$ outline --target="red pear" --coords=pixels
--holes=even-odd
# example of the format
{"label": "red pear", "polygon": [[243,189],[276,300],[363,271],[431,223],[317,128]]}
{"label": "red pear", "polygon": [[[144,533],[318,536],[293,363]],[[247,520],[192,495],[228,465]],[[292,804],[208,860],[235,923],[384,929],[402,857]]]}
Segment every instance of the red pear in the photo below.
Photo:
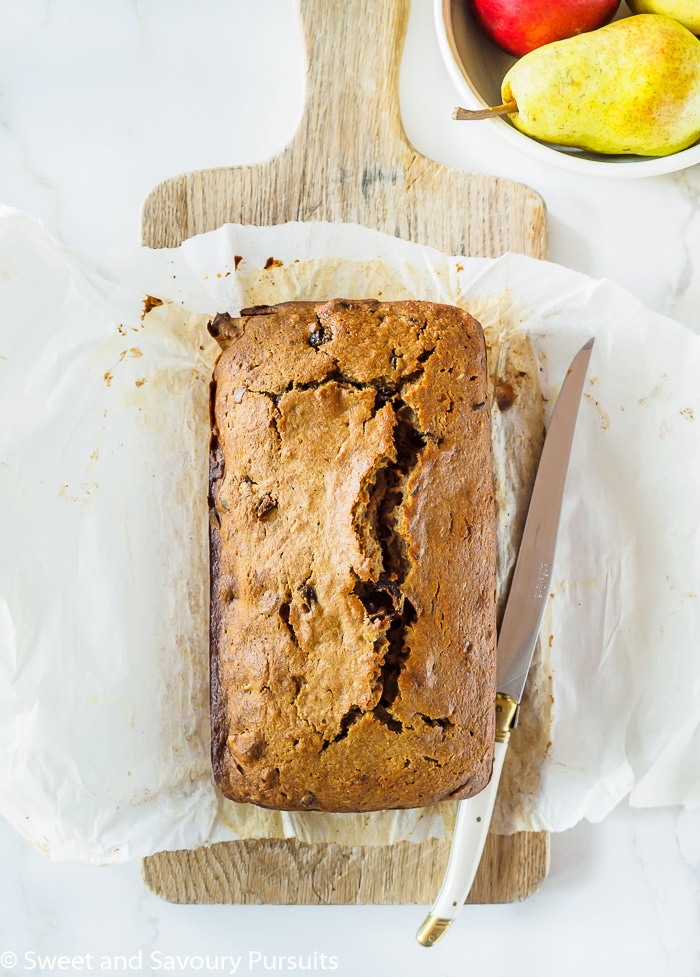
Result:
{"label": "red pear", "polygon": [[511,54],[519,57],[545,44],[599,28],[613,19],[621,0],[470,0],[477,20],[487,35],[501,48]]}

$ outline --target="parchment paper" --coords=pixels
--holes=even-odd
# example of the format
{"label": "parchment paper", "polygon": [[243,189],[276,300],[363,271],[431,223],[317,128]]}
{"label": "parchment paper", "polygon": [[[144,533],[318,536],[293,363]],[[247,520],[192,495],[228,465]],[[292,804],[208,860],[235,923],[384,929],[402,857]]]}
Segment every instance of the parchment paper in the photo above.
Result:
{"label": "parchment paper", "polygon": [[[494,260],[451,257],[354,226],[294,224],[272,228],[230,227],[190,240],[176,250],[91,254],[61,248],[36,221],[14,210],[0,210],[0,500],[4,541],[0,549],[0,811],[21,833],[53,858],[106,863],[234,837],[241,827],[213,788],[209,765],[206,508],[192,503],[206,497],[208,386],[216,350],[205,329],[210,316],[251,303],[298,297],[414,297],[462,304],[490,330],[522,330],[535,350],[547,413],[575,351],[592,335],[597,338],[574,443],[552,589],[543,634],[551,661],[551,743],[535,787],[519,800],[519,826],[561,831],[583,818],[599,820],[624,798],[639,806],[698,803],[700,796],[700,551],[700,338],[672,321],[651,313],[614,283],[589,279],[551,263],[513,255]],[[430,810],[401,825],[391,813],[376,832],[379,841],[449,835],[450,820]],[[308,823],[282,814],[274,831],[305,834]],[[312,828],[339,841],[338,828]]]}

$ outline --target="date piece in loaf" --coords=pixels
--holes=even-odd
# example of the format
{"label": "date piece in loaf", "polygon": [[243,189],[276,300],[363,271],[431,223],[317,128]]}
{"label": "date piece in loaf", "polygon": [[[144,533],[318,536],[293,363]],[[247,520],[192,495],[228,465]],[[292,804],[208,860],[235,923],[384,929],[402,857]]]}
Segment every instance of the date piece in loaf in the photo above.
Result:
{"label": "date piece in loaf", "polygon": [[480,324],[460,309],[426,302],[333,301],[321,304],[300,302],[244,310],[240,317],[216,316],[210,327],[223,349],[214,374],[211,494],[211,658],[212,758],[216,782],[225,797],[274,809],[349,812],[422,807],[446,798],[464,798],[481,790],[490,778],[494,735],[495,611],[495,524],[485,348]]}

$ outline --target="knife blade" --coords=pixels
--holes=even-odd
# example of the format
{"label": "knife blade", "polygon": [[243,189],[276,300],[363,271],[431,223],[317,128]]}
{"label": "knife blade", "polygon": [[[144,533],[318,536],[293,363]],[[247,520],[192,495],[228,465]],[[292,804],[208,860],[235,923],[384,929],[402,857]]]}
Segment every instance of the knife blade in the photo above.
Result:
{"label": "knife blade", "polygon": [[541,455],[511,586],[497,641],[496,694],[496,737],[492,777],[486,788],[472,798],[459,802],[450,855],[444,881],[433,907],[416,934],[417,942],[426,947],[434,946],[444,935],[467,898],[477,871],[490,825],[498,786],[512,730],[516,727],[519,707],[538,636],[549,590],[567,473],[578,412],[594,340],[590,339],[574,357],[557,398]]}

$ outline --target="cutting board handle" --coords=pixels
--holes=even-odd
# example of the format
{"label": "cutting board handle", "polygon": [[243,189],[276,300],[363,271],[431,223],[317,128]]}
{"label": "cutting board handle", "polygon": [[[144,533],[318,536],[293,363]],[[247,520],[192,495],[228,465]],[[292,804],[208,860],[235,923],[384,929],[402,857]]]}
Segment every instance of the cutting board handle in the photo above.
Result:
{"label": "cutting board handle", "polygon": [[297,221],[355,222],[451,254],[495,256],[511,250],[543,257],[546,253],[546,226],[543,200],[532,190],[507,180],[452,169],[426,158],[410,145],[401,122],[399,102],[399,71],[412,0],[296,0],[306,40],[308,69],[305,108],[297,131],[281,153],[261,163],[185,174],[161,185],[148,197],[143,210],[144,239],[154,247],[175,246],[186,238],[229,222],[266,225]]}
{"label": "cutting board handle", "polygon": [[305,165],[323,166],[329,156],[337,160],[341,155],[343,168],[348,173],[362,173],[367,159],[377,165],[395,163],[408,148],[400,117],[398,85],[399,69],[411,0],[299,0],[307,51],[307,82],[304,114],[294,142],[294,153],[308,153],[311,146],[318,157]]}

